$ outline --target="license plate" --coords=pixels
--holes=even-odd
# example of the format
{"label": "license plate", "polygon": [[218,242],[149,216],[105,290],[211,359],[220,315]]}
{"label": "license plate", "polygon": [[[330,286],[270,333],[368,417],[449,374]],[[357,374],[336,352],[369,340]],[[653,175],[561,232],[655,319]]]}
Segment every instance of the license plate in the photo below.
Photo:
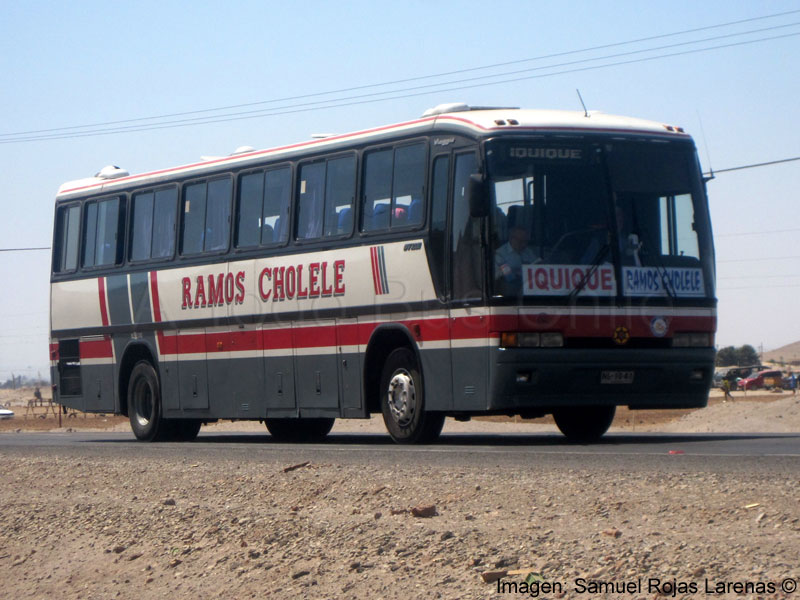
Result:
{"label": "license plate", "polygon": [[601,371],[601,384],[632,384],[634,379],[634,371]]}

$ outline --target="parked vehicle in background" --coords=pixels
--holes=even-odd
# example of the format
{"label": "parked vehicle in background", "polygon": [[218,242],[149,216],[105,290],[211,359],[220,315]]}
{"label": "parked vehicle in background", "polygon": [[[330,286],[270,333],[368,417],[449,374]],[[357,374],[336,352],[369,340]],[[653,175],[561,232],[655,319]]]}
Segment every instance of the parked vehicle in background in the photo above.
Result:
{"label": "parked vehicle in background", "polygon": [[5,408],[0,408],[0,419],[10,419],[14,417],[14,413],[12,410]]}
{"label": "parked vehicle in background", "polygon": [[782,388],[783,376],[781,370],[763,370],[739,381],[739,388],[744,390],[769,388]]}
{"label": "parked vehicle in background", "polygon": [[731,389],[737,389],[738,381],[753,376],[761,371],[770,369],[763,365],[752,365],[750,366],[742,366],[722,368],[716,371],[714,377],[714,387],[722,388],[722,379],[730,381]]}
{"label": "parked vehicle in background", "polygon": [[724,380],[728,379],[728,374],[731,369],[722,369],[715,371],[713,378],[713,387],[722,389]]}
{"label": "parked vehicle in background", "polygon": [[[781,381],[781,387],[786,390],[793,390],[792,381],[792,374],[790,371],[789,375],[783,377]],[[800,379],[797,378],[797,374],[795,374],[795,385],[800,384]]]}

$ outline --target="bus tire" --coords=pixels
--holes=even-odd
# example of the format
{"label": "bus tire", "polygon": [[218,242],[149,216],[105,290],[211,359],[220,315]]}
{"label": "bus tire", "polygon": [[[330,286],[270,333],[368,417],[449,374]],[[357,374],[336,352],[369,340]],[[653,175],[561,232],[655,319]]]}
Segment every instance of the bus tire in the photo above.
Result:
{"label": "bus tire", "polygon": [[579,443],[592,443],[600,439],[608,430],[614,419],[616,406],[580,406],[578,407],[566,407],[558,409],[553,412],[553,418],[560,431],[566,436],[569,441]]}
{"label": "bus tire", "polygon": [[381,408],[387,431],[395,442],[402,444],[429,443],[435,441],[441,432],[445,419],[444,413],[425,411],[424,389],[420,369],[414,353],[409,348],[398,348],[389,355],[385,363],[380,380]]}
{"label": "bus tire", "polygon": [[267,428],[272,437],[281,442],[318,442],[323,440],[331,430],[335,422],[335,418],[266,418],[265,423]]}
{"label": "bus tire", "polygon": [[168,421],[169,428],[171,429],[171,439],[176,441],[185,442],[193,441],[199,433],[202,424],[202,420],[194,419],[178,419]]}
{"label": "bus tire", "polygon": [[165,440],[171,437],[172,431],[169,422],[164,419],[161,412],[161,402],[160,387],[158,375],[151,363],[146,360],[141,360],[134,367],[131,373],[128,386],[128,398],[129,418],[132,430],[138,440],[151,442]]}

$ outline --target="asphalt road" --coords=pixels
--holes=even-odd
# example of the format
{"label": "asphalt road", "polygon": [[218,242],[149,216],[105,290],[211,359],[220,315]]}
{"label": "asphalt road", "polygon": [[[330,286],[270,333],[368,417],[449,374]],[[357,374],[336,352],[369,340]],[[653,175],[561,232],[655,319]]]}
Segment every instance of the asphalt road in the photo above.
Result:
{"label": "asphalt road", "polygon": [[797,476],[800,472],[800,434],[608,434],[597,445],[570,445],[561,434],[444,434],[437,444],[424,446],[402,446],[392,443],[387,435],[365,434],[331,434],[323,444],[285,444],[274,442],[269,435],[258,433],[203,433],[192,443],[140,443],[129,433],[94,432],[69,433],[0,433],[0,459],[5,455],[112,458],[121,456],[210,462],[223,460],[291,464],[306,461],[330,464],[382,464],[389,468],[399,464],[458,468],[471,467],[500,468],[562,468],[662,472],[727,472]]}

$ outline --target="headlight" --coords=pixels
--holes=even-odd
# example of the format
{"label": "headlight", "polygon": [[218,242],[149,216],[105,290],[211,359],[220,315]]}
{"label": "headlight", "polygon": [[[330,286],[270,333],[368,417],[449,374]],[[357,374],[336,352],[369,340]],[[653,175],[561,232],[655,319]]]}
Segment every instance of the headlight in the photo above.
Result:
{"label": "headlight", "polygon": [[563,336],[560,332],[550,332],[546,333],[541,333],[541,347],[563,347],[564,343]]}
{"label": "headlight", "polygon": [[502,332],[500,338],[500,347],[526,347],[530,348],[537,347],[563,347],[563,334],[556,332],[537,333],[525,332]]}

